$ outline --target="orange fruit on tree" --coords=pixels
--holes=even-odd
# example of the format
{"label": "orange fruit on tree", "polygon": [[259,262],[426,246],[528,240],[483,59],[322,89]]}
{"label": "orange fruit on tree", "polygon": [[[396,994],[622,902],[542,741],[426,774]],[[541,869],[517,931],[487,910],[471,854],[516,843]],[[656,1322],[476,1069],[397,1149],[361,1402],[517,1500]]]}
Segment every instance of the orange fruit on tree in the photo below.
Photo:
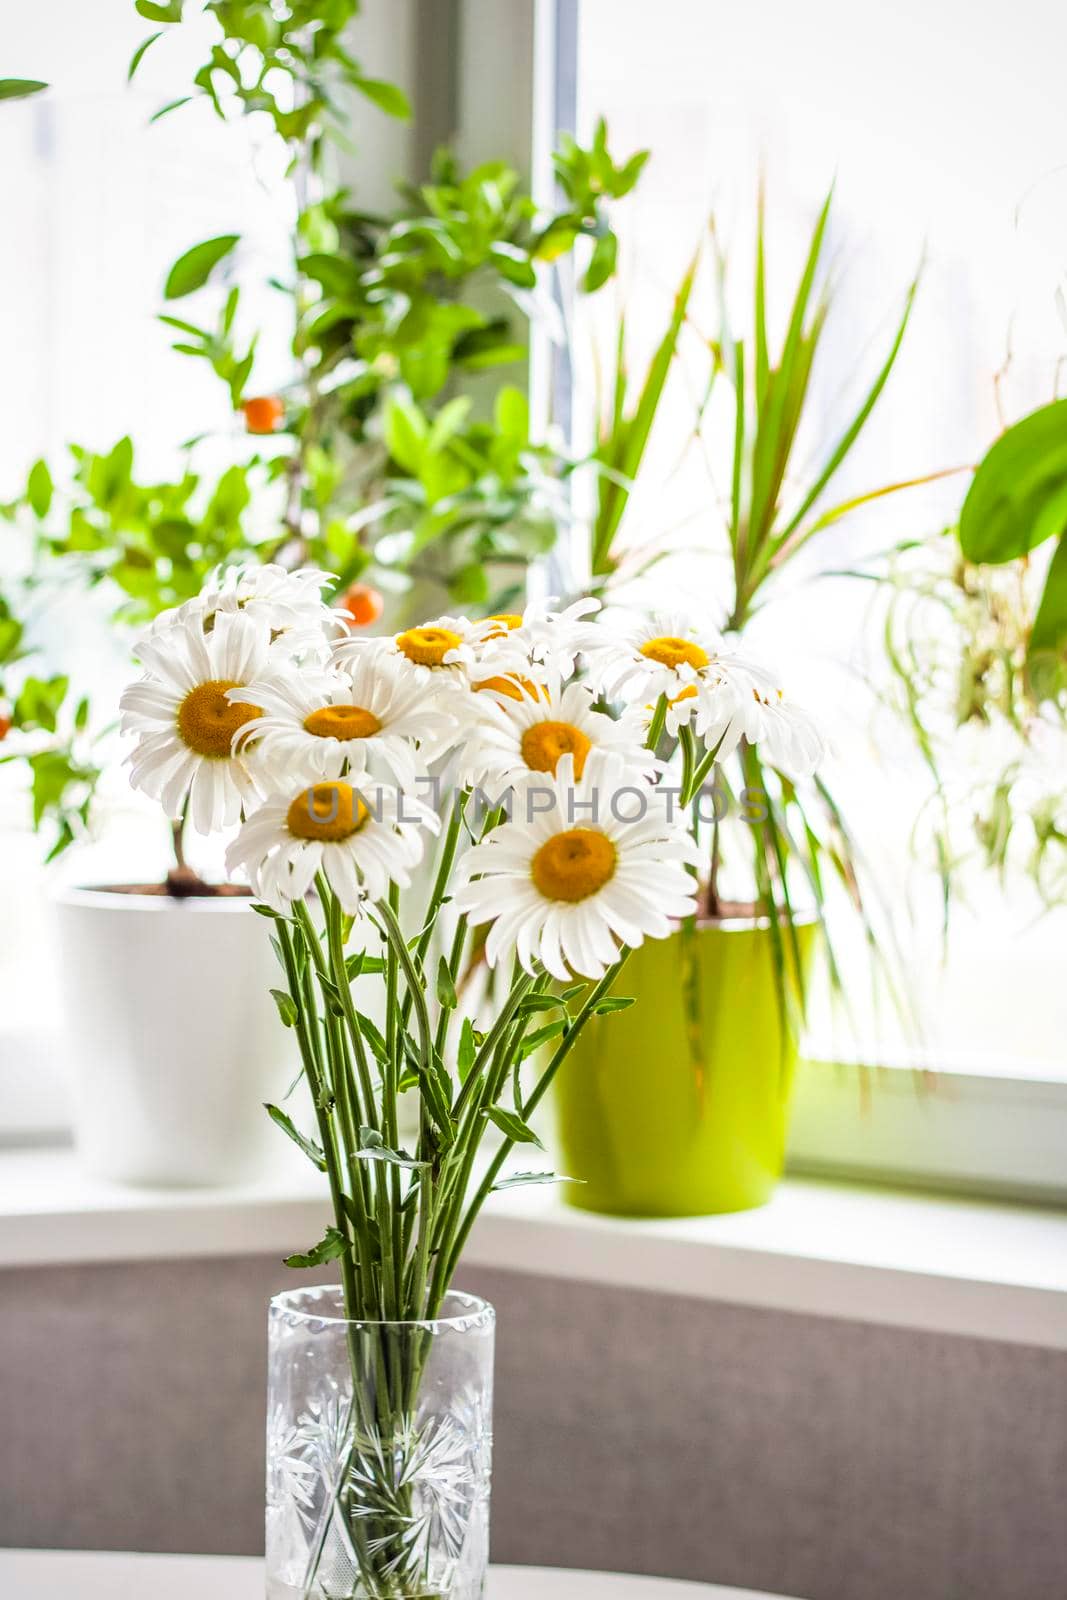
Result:
{"label": "orange fruit on tree", "polygon": [[382,614],[384,606],[383,597],[377,589],[367,583],[357,582],[350,586],[342,597],[341,608],[348,616],[352,623],[359,627],[367,627],[376,622]]}
{"label": "orange fruit on tree", "polygon": [[10,718],[0,714],[0,741],[4,740],[10,731],[12,726],[12,722]]}
{"label": "orange fruit on tree", "polygon": [[248,432],[255,434],[269,434],[274,432],[284,416],[284,407],[281,399],[276,395],[252,397],[242,402],[240,409],[244,415]]}

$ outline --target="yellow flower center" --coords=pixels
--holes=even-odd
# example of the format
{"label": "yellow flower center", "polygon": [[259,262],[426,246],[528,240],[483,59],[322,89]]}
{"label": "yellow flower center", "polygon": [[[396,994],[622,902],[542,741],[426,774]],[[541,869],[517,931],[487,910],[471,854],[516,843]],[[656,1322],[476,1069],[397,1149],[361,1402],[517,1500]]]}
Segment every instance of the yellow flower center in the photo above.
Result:
{"label": "yellow flower center", "polygon": [[188,747],[201,756],[214,759],[229,758],[232,754],[233,737],[243,726],[262,715],[262,709],[251,704],[230,702],[226,697],[227,690],[240,686],[235,680],[211,680],[198,685],[187,694],[178,708],[177,721],[179,736]]}
{"label": "yellow flower center", "polygon": [[317,737],[331,737],[344,741],[371,737],[380,730],[381,724],[376,715],[367,709],[353,705],[328,705],[312,712],[304,720],[304,730]]}
{"label": "yellow flower center", "polygon": [[555,774],[559,760],[566,754],[574,755],[574,777],[580,778],[592,743],[583,731],[568,722],[545,721],[529,727],[522,736],[521,751],[524,762],[530,770]]}
{"label": "yellow flower center", "polygon": [[487,640],[497,639],[522,626],[524,618],[518,614],[501,613],[492,615],[485,620],[501,625],[484,635]]}
{"label": "yellow flower center", "polygon": [[322,842],[340,842],[350,837],[362,828],[369,814],[368,809],[349,784],[341,781],[327,781],[314,784],[301,792],[289,807],[286,819],[287,830],[295,837]]}
{"label": "yellow flower center", "polygon": [[489,677],[473,685],[474,692],[494,690],[507,697],[517,701],[523,698],[524,693],[530,696],[544,695],[544,690],[529,679],[519,675]]}
{"label": "yellow flower center", "polygon": [[691,684],[681,690],[679,694],[675,696],[670,700],[669,705],[674,706],[683,701],[697,697],[697,689]]}
{"label": "yellow flower center", "polygon": [[433,667],[443,666],[446,654],[462,645],[461,637],[452,630],[430,626],[410,629],[400,634],[396,640],[397,649],[413,663]]}
{"label": "yellow flower center", "polygon": [[586,899],[602,888],[614,875],[616,864],[616,850],[612,842],[601,832],[588,828],[576,828],[555,835],[539,848],[531,863],[531,875],[536,888],[547,899],[574,903]]}
{"label": "yellow flower center", "polygon": [[675,668],[684,664],[699,670],[709,665],[710,658],[702,648],[694,642],[676,636],[659,636],[648,641],[640,647],[640,653],[647,658],[670,668]]}

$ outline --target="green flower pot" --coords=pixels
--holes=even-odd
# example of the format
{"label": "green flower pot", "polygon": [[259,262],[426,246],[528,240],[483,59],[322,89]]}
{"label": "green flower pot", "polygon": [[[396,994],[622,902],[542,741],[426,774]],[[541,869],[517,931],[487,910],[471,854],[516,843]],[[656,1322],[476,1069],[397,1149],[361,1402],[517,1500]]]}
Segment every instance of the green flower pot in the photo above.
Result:
{"label": "green flower pot", "polygon": [[[631,1009],[590,1020],[554,1084],[561,1172],[583,1181],[561,1185],[565,1202],[577,1208],[618,1215],[675,1216],[735,1211],[759,1206],[769,1198],[783,1170],[797,1043],[792,1027],[785,1038],[775,986],[774,945],[767,922],[733,918],[644,943],[630,958],[618,982],[618,993],[637,998]],[[809,967],[814,938],[814,923],[798,927],[802,960]]]}

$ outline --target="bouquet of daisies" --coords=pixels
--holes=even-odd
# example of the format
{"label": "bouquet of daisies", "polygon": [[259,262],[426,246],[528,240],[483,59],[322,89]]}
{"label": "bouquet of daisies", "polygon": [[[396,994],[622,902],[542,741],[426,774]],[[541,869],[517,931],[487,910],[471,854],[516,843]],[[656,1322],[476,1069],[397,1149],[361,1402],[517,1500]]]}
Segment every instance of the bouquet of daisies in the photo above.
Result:
{"label": "bouquet of daisies", "polygon": [[[122,697],[123,729],[136,737],[131,781],[205,834],[237,827],[226,857],[274,920],[285,987],[274,992],[283,1022],[294,1029],[318,1124],[313,1140],[278,1106],[268,1112],[329,1179],[335,1223],[299,1264],[338,1260],[349,1312],[354,1318],[432,1319],[449,1285],[471,1224],[495,1185],[549,1179],[549,1173],[499,1175],[514,1144],[539,1144],[529,1120],[590,1016],[630,1003],[609,994],[630,950],[647,938],[662,938],[695,914],[699,861],[690,814],[714,764],[748,740],[783,772],[810,772],[822,750],[817,728],[764,670],[682,616],[609,625],[595,600],[472,621],[450,615],[381,639],[358,636],[322,600],[326,574],[235,568],[211,580],[198,598],[159,619],[138,649],[145,673]],[[496,977],[491,1024],[477,1030],[458,1000],[473,943]],[[383,1028],[355,1005],[353,982],[376,974],[385,999]],[[410,1088],[419,1093],[419,1132],[412,1151],[400,1147],[398,1098]],[[477,1161],[489,1127],[500,1137],[483,1172]],[[415,880],[425,903],[403,906]],[[539,1062],[532,1084],[519,1065]]]}
{"label": "bouquet of daisies", "polygon": [[[504,1170],[514,1146],[540,1144],[530,1118],[591,1017],[631,1004],[610,992],[629,953],[646,938],[663,938],[696,916],[699,862],[694,812],[714,762],[748,741],[780,769],[802,773],[819,758],[820,738],[806,714],[788,704],[767,672],[679,616],[615,626],[601,619],[597,600],[474,621],[448,615],[383,639],[358,636],[321,599],[328,577],[267,567],[219,574],[195,600],[160,618],[138,649],[145,673],[122,697],[133,782],[203,834],[229,829],[228,868],[247,879],[273,929],[285,986],[273,991],[283,1023],[294,1029],[317,1127],[303,1128],[279,1105],[266,1110],[328,1180],[334,1220],[323,1238],[289,1265],[338,1264],[347,1324],[378,1326],[385,1356],[373,1383],[354,1338],[344,1465],[331,1478],[362,1594],[424,1593],[427,1564],[409,1454],[428,1343],[396,1337],[397,1325],[427,1327],[439,1313],[474,1219],[494,1188],[552,1180],[552,1173]],[[472,961],[493,975],[490,1010],[479,1027],[462,998]],[[401,1141],[400,1098],[416,1092],[419,1129],[409,1149]],[[356,1004],[355,983],[368,978],[382,986],[378,1023]],[[320,1595],[325,1533],[309,1558],[303,1593]]]}

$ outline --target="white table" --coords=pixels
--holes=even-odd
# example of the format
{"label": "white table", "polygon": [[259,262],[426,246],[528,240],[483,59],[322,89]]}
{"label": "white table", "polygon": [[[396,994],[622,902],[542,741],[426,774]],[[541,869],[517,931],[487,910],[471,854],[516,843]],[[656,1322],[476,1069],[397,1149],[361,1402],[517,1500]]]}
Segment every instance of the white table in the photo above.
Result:
{"label": "white table", "polygon": [[[263,1562],[259,1559],[181,1555],[162,1555],[0,1550],[0,1595],[5,1600],[134,1600],[251,1600],[264,1600]],[[495,1567],[491,1575],[488,1600],[773,1600],[750,1591],[651,1578],[535,1568]]]}

